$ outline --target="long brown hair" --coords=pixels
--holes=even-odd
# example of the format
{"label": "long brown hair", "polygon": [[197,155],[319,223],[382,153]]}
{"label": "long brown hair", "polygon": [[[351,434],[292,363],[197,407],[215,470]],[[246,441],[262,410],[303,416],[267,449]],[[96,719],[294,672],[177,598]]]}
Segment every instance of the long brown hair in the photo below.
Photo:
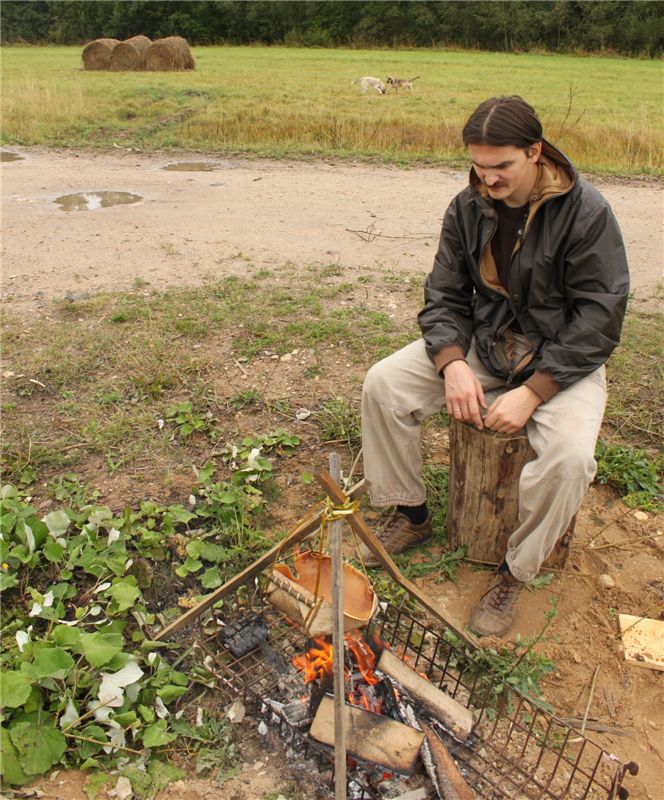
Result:
{"label": "long brown hair", "polygon": [[533,144],[542,140],[542,125],[534,109],[518,95],[493,97],[484,101],[477,107],[464,126],[462,134],[464,144],[482,144],[494,146],[514,146],[526,149]]}

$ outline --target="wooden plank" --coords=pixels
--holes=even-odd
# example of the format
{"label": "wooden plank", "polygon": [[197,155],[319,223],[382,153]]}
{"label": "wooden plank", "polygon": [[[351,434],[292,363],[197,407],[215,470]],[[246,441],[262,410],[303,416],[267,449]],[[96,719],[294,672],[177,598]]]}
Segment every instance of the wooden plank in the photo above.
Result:
{"label": "wooden plank", "polygon": [[[444,615],[440,609],[430,601],[426,595],[400,573],[399,569],[382,544],[375,536],[359,513],[355,513],[346,519],[356,534],[376,556],[380,560],[388,574],[425,608],[454,633],[463,641],[474,649],[479,649],[480,645],[479,641],[475,636],[464,630],[459,624],[454,622]],[[315,474],[316,479],[335,503],[341,505],[345,502],[346,496],[336,485],[324,469]]]}
{"label": "wooden plank", "polygon": [[625,614],[619,614],[619,623],[624,650],[625,660],[630,664],[641,667],[664,671],[664,620],[657,620]]}
{"label": "wooden plank", "polygon": [[[244,583],[257,575],[273,563],[290,548],[304,541],[320,527],[323,511],[322,509],[303,521],[288,533],[286,537],[237,575],[206,597],[176,620],[165,627],[154,636],[154,640],[161,640],[195,620],[205,611],[232,591],[236,590]],[[349,497],[356,498],[366,491],[366,485],[364,479],[353,486],[349,491]]]}
{"label": "wooden plank", "polygon": [[[346,731],[346,745],[348,753],[361,760],[404,775],[410,775],[414,770],[420,749],[424,740],[424,734],[408,726],[384,716],[376,714],[359,707],[346,704],[344,708],[344,720]],[[314,740],[335,747],[334,705],[332,697],[326,695],[321,702],[315,716],[309,733]]]}
{"label": "wooden plank", "polygon": [[469,737],[472,731],[474,719],[471,710],[464,706],[441,690],[432,683],[420,675],[388,649],[384,649],[377,664],[377,669],[400,683],[412,698],[420,703],[430,715],[444,724],[457,739],[464,741]]}

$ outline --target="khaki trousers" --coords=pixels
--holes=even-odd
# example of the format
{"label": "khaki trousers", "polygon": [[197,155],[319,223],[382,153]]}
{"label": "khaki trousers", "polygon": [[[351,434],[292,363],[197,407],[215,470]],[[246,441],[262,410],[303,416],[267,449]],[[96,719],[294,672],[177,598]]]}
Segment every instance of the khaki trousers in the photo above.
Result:
{"label": "khaki trousers", "polygon": [[[521,581],[532,580],[577,511],[596,470],[594,452],[606,402],[605,369],[603,365],[590,375],[562,391],[536,409],[527,425],[527,435],[537,458],[523,467],[519,483],[519,525],[508,539],[506,559],[512,574]],[[424,340],[420,339],[375,364],[367,373],[362,396],[362,428],[364,471],[372,504],[379,506],[403,505],[413,506],[425,503],[426,493],[421,477],[422,461],[420,441],[420,422],[445,408],[445,385],[425,351]],[[488,403],[510,388],[483,367],[472,346],[466,360],[482,385]],[[524,337],[517,337],[517,355],[528,347]]]}

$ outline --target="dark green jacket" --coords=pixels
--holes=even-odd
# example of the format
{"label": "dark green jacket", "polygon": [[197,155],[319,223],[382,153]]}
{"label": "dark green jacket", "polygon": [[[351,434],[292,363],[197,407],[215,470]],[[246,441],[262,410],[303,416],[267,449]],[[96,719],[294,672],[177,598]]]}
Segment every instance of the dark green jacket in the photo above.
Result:
{"label": "dark green jacket", "polygon": [[[455,197],[445,214],[438,252],[425,285],[425,305],[418,318],[428,353],[439,370],[452,360],[465,357],[475,336],[477,354],[488,371],[510,383],[527,383],[544,401],[602,366],[618,343],[629,291],[629,273],[623,241],[616,220],[606,200],[591,184],[580,178],[564,155],[544,141],[537,182],[530,200],[528,219],[513,253],[509,269],[508,292],[500,285],[489,242],[496,229],[497,220],[491,199],[484,193],[477,177],[471,169],[470,185]],[[511,357],[511,326],[515,318],[532,346],[531,354],[516,364]]]}

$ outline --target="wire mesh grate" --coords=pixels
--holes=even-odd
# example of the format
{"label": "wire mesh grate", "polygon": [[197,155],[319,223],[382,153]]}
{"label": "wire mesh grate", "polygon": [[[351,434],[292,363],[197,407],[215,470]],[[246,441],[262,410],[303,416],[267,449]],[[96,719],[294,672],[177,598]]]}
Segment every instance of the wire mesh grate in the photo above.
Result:
{"label": "wire mesh grate", "polygon": [[[504,798],[583,799],[627,797],[622,784],[627,766],[597,745],[515,690],[488,705],[492,676],[478,667],[468,647],[459,645],[449,630],[424,624],[407,611],[382,602],[365,635],[367,639],[376,634],[414,669],[459,702],[475,712],[476,722],[472,736],[462,744],[449,735],[442,738],[476,796],[490,800]],[[269,632],[269,652],[258,649],[236,659],[225,649],[219,639],[208,641],[207,650],[212,659],[219,688],[231,701],[240,695],[245,702],[255,704],[291,741],[333,764],[333,750],[315,742],[263,702],[279,692],[280,670],[273,654],[285,664],[307,650],[311,643],[305,633],[263,600],[255,585],[249,588],[243,607],[228,602],[216,612],[226,623],[249,608],[258,612],[267,623]],[[352,796],[361,800],[380,796],[354,775]]]}

